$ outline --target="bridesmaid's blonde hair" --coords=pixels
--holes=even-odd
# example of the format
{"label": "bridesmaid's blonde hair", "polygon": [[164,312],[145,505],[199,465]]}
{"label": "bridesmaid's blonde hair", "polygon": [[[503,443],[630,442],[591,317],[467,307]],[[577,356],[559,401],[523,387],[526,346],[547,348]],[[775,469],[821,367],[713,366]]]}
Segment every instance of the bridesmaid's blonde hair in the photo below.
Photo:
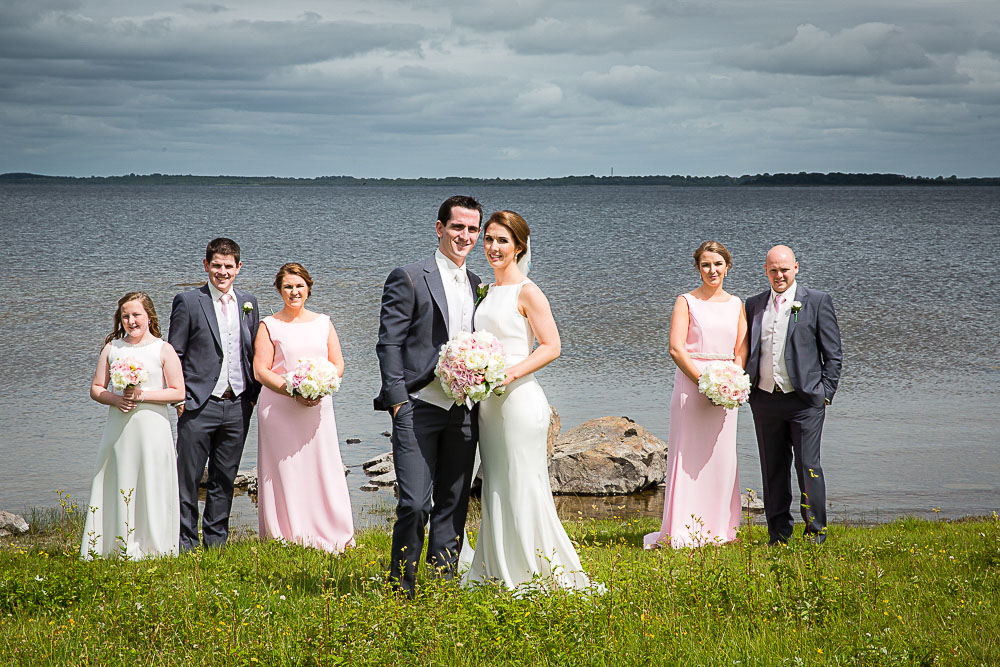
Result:
{"label": "bridesmaid's blonde hair", "polygon": [[161,332],[159,323],[152,300],[146,293],[139,291],[134,291],[124,295],[118,302],[114,317],[113,330],[105,339],[103,344],[106,345],[116,339],[124,339],[126,335],[121,315],[123,306],[130,301],[137,301],[141,303],[149,318],[149,331],[156,337],[161,337]]}

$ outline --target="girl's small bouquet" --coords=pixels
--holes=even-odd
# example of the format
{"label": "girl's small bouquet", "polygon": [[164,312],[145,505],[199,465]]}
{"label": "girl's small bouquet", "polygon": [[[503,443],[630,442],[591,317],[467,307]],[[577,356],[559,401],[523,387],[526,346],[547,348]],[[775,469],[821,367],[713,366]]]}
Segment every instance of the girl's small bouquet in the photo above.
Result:
{"label": "girl's small bouquet", "polygon": [[293,397],[297,394],[313,401],[340,390],[341,379],[334,364],[326,359],[300,359],[294,369],[285,375],[287,393]]}
{"label": "girl's small bouquet", "polygon": [[730,409],[736,408],[747,401],[750,393],[750,379],[740,366],[733,362],[720,360],[708,363],[703,369],[698,384],[699,392],[703,394],[716,405]]}
{"label": "girl's small bouquet", "polygon": [[112,385],[116,390],[121,391],[130,386],[136,387],[140,385],[148,379],[148,373],[140,361],[131,357],[122,357],[117,359],[110,364],[110,380]]}
{"label": "girl's small bouquet", "polygon": [[457,405],[465,404],[471,408],[473,403],[484,400],[493,392],[499,395],[503,393],[502,383],[506,378],[504,353],[500,342],[491,334],[485,331],[463,332],[442,346],[435,372],[446,395],[454,400]]}

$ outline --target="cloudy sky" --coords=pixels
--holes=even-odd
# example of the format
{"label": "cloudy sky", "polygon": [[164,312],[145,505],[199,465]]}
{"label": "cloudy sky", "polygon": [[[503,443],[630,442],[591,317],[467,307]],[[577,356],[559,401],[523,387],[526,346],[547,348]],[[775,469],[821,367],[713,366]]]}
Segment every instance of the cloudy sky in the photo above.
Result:
{"label": "cloudy sky", "polygon": [[790,171],[892,172],[913,175],[999,176],[1000,150],[1000,7],[997,0],[356,0],[234,0],[175,2],[168,0],[0,0],[0,170],[78,176],[141,173],[394,177],[430,176],[538,177],[570,175],[731,174]]}

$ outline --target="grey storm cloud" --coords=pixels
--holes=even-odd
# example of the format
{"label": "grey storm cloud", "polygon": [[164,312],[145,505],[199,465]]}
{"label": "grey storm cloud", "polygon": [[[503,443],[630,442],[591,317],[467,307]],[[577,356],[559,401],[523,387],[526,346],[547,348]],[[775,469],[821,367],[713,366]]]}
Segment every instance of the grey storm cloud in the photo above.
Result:
{"label": "grey storm cloud", "polygon": [[472,175],[521,177],[600,172],[613,163],[616,173],[744,173],[810,170],[889,170],[928,175],[994,175],[996,162],[987,147],[1000,143],[1000,23],[994,0],[840,0],[835,3],[727,0],[496,0],[337,0],[243,0],[235,2],[148,0],[5,0],[0,3],[0,171],[78,174],[136,172],[391,176]]}

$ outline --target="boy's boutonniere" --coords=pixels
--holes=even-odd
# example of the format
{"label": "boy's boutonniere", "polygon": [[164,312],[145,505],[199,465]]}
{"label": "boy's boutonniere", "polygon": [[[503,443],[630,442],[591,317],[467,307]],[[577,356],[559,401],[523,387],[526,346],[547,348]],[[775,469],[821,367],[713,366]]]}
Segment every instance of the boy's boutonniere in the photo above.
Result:
{"label": "boy's boutonniere", "polygon": [[253,304],[250,302],[244,302],[242,305],[242,310],[245,315],[251,313],[253,310]]}
{"label": "boy's boutonniere", "polygon": [[797,324],[797,317],[800,310],[802,309],[803,305],[801,302],[796,300],[792,302],[790,308],[793,315],[794,320]]}
{"label": "boy's boutonniere", "polygon": [[476,300],[474,305],[478,305],[486,296],[488,293],[490,285],[482,283],[476,288]]}

